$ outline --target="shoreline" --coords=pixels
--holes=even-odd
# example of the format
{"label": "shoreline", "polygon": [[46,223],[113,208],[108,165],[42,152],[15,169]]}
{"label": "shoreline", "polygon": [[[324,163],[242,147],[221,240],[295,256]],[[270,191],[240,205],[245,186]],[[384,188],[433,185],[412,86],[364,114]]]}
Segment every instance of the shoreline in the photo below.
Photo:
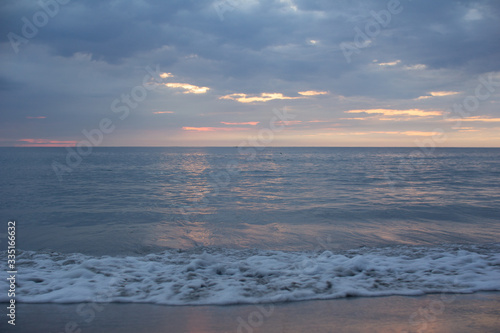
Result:
{"label": "shoreline", "polygon": [[228,332],[247,333],[270,332],[454,332],[497,332],[500,325],[500,292],[483,292],[470,294],[433,294],[415,296],[356,297],[337,299],[258,304],[224,305],[168,306],[143,303],[83,303],[67,304],[45,303],[16,303],[16,326],[8,325],[5,314],[0,325],[0,332],[23,332],[80,333],[121,332],[125,333],[140,332],[156,333],[163,332]]}

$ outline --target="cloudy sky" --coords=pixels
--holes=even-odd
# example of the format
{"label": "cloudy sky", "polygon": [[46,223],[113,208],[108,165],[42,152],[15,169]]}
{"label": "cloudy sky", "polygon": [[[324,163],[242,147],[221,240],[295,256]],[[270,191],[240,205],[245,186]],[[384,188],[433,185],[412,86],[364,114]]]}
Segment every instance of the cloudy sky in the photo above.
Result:
{"label": "cloudy sky", "polygon": [[451,1],[419,0],[223,0],[217,1],[161,0],[71,0],[3,0],[0,4],[0,63],[0,146],[41,146],[74,145],[88,137],[100,146],[236,146],[252,138],[273,146],[500,146],[500,0]]}

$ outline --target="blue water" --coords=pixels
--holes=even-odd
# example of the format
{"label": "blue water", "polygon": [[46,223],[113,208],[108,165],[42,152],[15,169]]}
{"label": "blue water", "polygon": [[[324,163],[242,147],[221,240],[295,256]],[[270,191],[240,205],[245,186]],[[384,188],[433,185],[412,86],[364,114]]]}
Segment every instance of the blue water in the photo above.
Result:
{"label": "blue water", "polygon": [[[202,274],[193,279],[200,289],[210,279],[220,278],[220,273],[209,277],[223,258],[229,258],[225,265],[238,270],[237,262],[246,261],[249,266],[284,265],[287,276],[300,281],[299,275],[310,269],[318,285],[307,285],[298,297],[288,286],[281,294],[274,290],[260,295],[244,295],[244,286],[232,297],[213,290],[207,298],[184,293],[174,280],[167,282],[158,279],[158,293],[139,292],[142,298],[128,297],[118,301],[142,301],[172,304],[193,303],[223,303],[280,299],[315,299],[303,291],[324,290],[316,298],[340,297],[349,293],[344,289],[330,288],[331,282],[324,280],[325,268],[335,264],[350,272],[338,277],[355,276],[353,291],[368,280],[357,274],[373,268],[367,261],[384,258],[406,273],[413,264],[397,254],[415,251],[422,254],[422,272],[439,266],[445,276],[462,276],[456,271],[474,257],[482,264],[471,269],[480,276],[489,277],[478,286],[456,282],[456,288],[461,291],[496,290],[500,289],[500,263],[497,256],[500,231],[500,149],[441,149],[422,151],[417,148],[264,148],[254,155],[234,148],[95,148],[77,164],[66,164],[68,151],[64,148],[0,148],[0,221],[17,220],[17,248],[22,250],[20,264],[35,275],[46,274],[49,282],[51,274],[69,269],[81,272],[80,280],[100,281],[95,268],[113,259],[143,265],[145,260],[155,262],[154,275],[161,271],[184,280],[186,269]],[[26,278],[25,301],[82,301],[93,297],[66,289],[56,296],[49,293],[52,287]],[[452,288],[449,283],[428,289],[429,279],[420,284],[382,290],[382,294],[416,294]],[[444,269],[434,254],[443,252],[453,265]],[[103,285],[117,283],[116,292],[122,296],[124,282],[101,281]],[[177,251],[183,251],[182,261],[165,263]],[[71,172],[54,172],[54,163],[71,167]],[[364,286],[364,295],[378,295],[380,290]],[[263,274],[276,277],[276,272],[271,270],[254,274],[255,279]],[[360,256],[362,264],[345,261]],[[270,263],[258,257],[272,257]],[[5,240],[6,228],[0,235]],[[295,261],[305,263],[295,267]],[[407,281],[419,280],[414,276]]]}

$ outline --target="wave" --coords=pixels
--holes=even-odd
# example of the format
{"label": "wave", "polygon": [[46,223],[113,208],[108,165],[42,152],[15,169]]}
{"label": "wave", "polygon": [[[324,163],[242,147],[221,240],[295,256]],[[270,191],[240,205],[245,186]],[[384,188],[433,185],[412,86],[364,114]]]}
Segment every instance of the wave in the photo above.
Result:
{"label": "wave", "polygon": [[[500,291],[500,243],[483,245],[451,245],[436,247],[397,246],[384,248],[367,248],[338,252],[292,252],[253,250],[238,250],[214,248],[199,248],[186,251],[172,250],[140,256],[92,256],[81,254],[67,254],[47,252],[19,251],[17,257],[17,280],[16,301],[34,303],[118,302],[135,302],[171,305],[197,305],[276,302],[321,299],[329,299],[357,296],[420,295],[430,293],[470,293],[480,291]],[[8,290],[8,283],[5,279],[0,282],[2,290]],[[7,302],[7,292],[1,292],[0,302]],[[1,261],[6,272],[6,259],[4,254]]]}

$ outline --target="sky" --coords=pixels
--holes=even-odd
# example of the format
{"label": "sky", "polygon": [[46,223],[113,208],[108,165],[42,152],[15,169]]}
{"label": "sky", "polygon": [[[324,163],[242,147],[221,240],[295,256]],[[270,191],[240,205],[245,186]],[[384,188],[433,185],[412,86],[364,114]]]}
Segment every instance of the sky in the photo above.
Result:
{"label": "sky", "polygon": [[317,146],[500,147],[500,0],[451,1],[409,0],[219,0],[215,1],[91,0],[2,0],[0,4],[0,146],[243,146]]}

